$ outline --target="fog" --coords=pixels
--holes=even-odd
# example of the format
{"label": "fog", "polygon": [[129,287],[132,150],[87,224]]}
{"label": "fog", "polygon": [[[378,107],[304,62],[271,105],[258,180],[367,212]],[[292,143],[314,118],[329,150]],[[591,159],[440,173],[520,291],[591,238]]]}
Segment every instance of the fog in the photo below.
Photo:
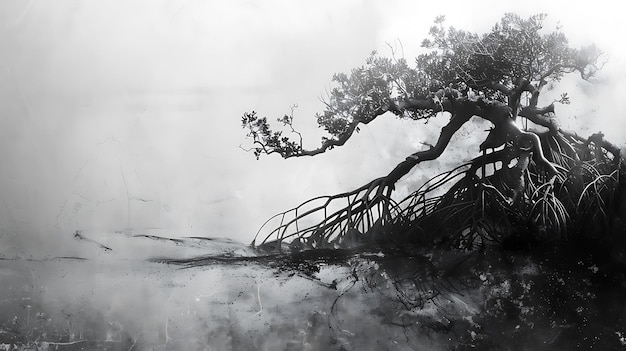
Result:
{"label": "fog", "polygon": [[[193,257],[204,254],[247,255],[250,249],[234,242],[193,239],[177,242],[136,234],[154,234],[166,237],[224,237],[248,244],[266,219],[311,197],[351,190],[388,172],[406,156],[435,142],[444,119],[425,125],[385,115],[364,127],[344,146],[314,157],[284,160],[274,154],[258,161],[245,150],[245,133],[239,125],[243,112],[254,110],[272,120],[286,114],[295,103],[295,126],[305,135],[305,147],[317,148],[321,136],[313,115],[324,107],[320,100],[328,89],[332,75],[363,64],[372,49],[388,55],[389,44],[410,61],[420,52],[420,44],[436,15],[445,14],[449,25],[475,31],[486,31],[508,10],[524,16],[548,12],[547,29],[560,25],[575,47],[596,42],[609,59],[594,83],[584,82],[573,75],[542,95],[542,104],[567,91],[573,104],[556,108],[562,125],[585,136],[603,129],[607,138],[623,148],[626,142],[626,82],[626,52],[620,44],[626,23],[608,0],[579,5],[559,1],[491,2],[338,1],[64,0],[4,0],[0,2],[0,292],[0,325],[3,333],[14,327],[31,340],[47,326],[70,341],[84,339],[110,340],[111,335],[77,335],[85,331],[103,331],[118,326],[135,342],[143,340],[145,348],[160,344],[162,349],[227,349],[238,343],[254,349],[279,349],[287,336],[308,339],[294,343],[316,349],[345,338],[358,349],[393,347],[407,336],[384,326],[374,311],[382,302],[374,291],[351,290],[348,273],[321,271],[327,285],[337,276],[336,291],[299,276],[278,275],[262,266],[214,266],[185,270],[148,260],[158,256]],[[431,174],[476,154],[487,125],[477,119],[460,130],[441,159],[417,167],[395,188],[400,196],[412,190]],[[481,301],[470,294],[454,296],[455,307],[465,319]],[[428,335],[418,336],[419,348],[437,349]],[[342,318],[332,321],[333,309]]]}
{"label": "fog", "polygon": [[[111,231],[130,228],[139,232],[156,228],[170,236],[218,236],[249,242],[265,218],[314,196],[349,190],[385,173],[426,141],[433,142],[438,130],[385,115],[364,129],[344,147],[313,158],[283,160],[273,155],[257,161],[239,146],[246,141],[239,120],[243,112],[254,110],[271,119],[287,114],[295,103],[296,126],[309,136],[304,144],[314,149],[320,141],[313,114],[323,108],[318,98],[323,96],[333,74],[362,64],[372,50],[389,53],[386,42],[401,48],[409,60],[419,52],[419,45],[436,15],[446,13],[449,25],[479,31],[486,30],[507,11],[515,11],[522,15],[549,12],[549,27],[559,21],[574,46],[596,42],[610,57],[596,85],[567,78],[553,93],[569,92],[573,105],[557,108],[564,124],[580,128],[582,135],[604,129],[606,136],[620,145],[624,143],[625,50],[617,45],[619,34],[624,33],[624,22],[598,2],[577,10],[576,5],[533,1],[515,4],[493,2],[488,6],[471,2],[451,2],[444,7],[403,1],[377,2],[363,1],[317,2],[261,1],[69,1],[11,1],[0,3],[0,237],[3,255],[57,255],[71,245],[71,234],[77,230]],[[456,150],[477,150],[479,142],[460,138],[470,145],[458,144]],[[422,179],[421,169],[407,177],[408,185]],[[454,148],[445,154],[454,156]]]}

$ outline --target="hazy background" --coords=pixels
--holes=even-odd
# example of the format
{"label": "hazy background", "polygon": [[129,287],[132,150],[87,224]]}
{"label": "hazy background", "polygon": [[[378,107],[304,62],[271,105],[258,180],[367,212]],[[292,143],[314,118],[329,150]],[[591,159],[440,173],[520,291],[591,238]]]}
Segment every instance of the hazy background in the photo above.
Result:
{"label": "hazy background", "polygon": [[[610,1],[575,4],[563,1],[487,2],[453,1],[434,3],[410,1],[302,1],[30,0],[3,0],[0,4],[0,254],[53,254],[70,243],[71,235],[76,229],[101,230],[160,228],[172,236],[223,236],[249,243],[263,220],[312,196],[349,190],[385,173],[427,141],[433,142],[439,130],[384,115],[360,132],[346,146],[313,158],[283,160],[274,155],[257,161],[239,148],[245,134],[239,126],[242,113],[253,109],[273,120],[290,111],[290,105],[299,104],[295,112],[297,127],[313,136],[304,143],[313,149],[320,141],[313,114],[323,108],[319,99],[329,87],[331,75],[361,65],[372,50],[389,53],[386,41],[402,49],[409,62],[419,51],[419,45],[436,15],[445,14],[449,25],[475,31],[486,31],[506,12],[513,11],[525,16],[541,12],[549,13],[548,30],[559,22],[574,47],[594,42],[611,56],[596,85],[568,80],[553,93],[570,92],[573,105],[556,107],[561,120],[571,117],[583,135],[603,129],[608,138],[621,145],[626,141],[625,103],[626,53],[622,44],[626,23]],[[472,140],[462,133],[453,155],[469,145],[476,151],[481,140]],[[409,184],[422,178],[420,169],[408,176]]]}

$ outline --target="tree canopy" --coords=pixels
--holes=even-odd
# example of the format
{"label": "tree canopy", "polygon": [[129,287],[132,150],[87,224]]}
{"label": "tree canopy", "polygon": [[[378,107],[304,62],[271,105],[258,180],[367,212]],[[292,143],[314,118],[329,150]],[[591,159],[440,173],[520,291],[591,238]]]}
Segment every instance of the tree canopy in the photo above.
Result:
{"label": "tree canopy", "polygon": [[[324,103],[324,110],[316,115],[318,124],[328,133],[317,149],[304,149],[301,135],[293,126],[293,113],[278,119],[296,138],[292,139],[281,131],[273,131],[266,117],[260,117],[255,111],[244,113],[241,122],[253,144],[251,150],[258,159],[262,155],[275,153],[285,158],[317,155],[345,144],[361,124],[367,124],[385,113],[420,121],[449,116],[449,121],[441,130],[437,142],[429,149],[411,154],[388,174],[350,192],[313,199],[292,210],[279,214],[280,222],[263,240],[281,244],[284,239],[295,237],[296,249],[352,243],[359,238],[376,236],[390,227],[411,233],[438,232],[431,227],[436,222],[446,221],[445,237],[454,237],[453,245],[470,247],[495,237],[500,233],[509,233],[532,227],[534,231],[565,232],[585,206],[599,205],[605,219],[607,202],[618,201],[612,194],[618,185],[621,168],[620,150],[597,134],[586,139],[561,129],[556,121],[554,103],[570,103],[566,92],[545,107],[538,105],[542,90],[557,83],[567,74],[576,73],[584,80],[590,80],[602,66],[602,52],[593,45],[580,48],[570,48],[567,38],[559,29],[548,31],[542,27],[546,16],[542,14],[525,18],[507,13],[488,33],[479,34],[444,26],[445,16],[437,17],[422,45],[424,50],[411,66],[404,58],[382,56],[373,51],[365,65],[332,77],[333,87]],[[435,159],[441,155],[456,132],[475,115],[493,124],[487,137],[480,145],[481,154],[470,163],[434,179],[398,204],[391,199],[394,184],[419,163]],[[547,133],[519,127],[515,121],[521,117],[547,128]],[[484,171],[485,165],[501,162],[502,169],[489,176]],[[302,227],[303,220],[323,213],[321,221]],[[345,200],[349,203],[330,213],[331,204]],[[444,184],[451,188],[442,196],[432,195]],[[482,207],[476,208],[473,203],[481,199]],[[599,197],[594,201],[590,189]]]}
{"label": "tree canopy", "polygon": [[[374,51],[366,61],[366,65],[353,69],[350,74],[338,73],[331,78],[334,84],[324,110],[316,115],[318,124],[326,130],[330,136],[323,139],[320,147],[312,150],[303,149],[301,138],[294,141],[279,131],[273,132],[266,117],[260,118],[255,111],[243,114],[242,125],[247,128],[254,143],[253,150],[256,155],[277,153],[284,158],[315,155],[344,144],[352,135],[360,123],[366,124],[388,111],[401,117],[419,120],[427,119],[443,111],[461,115],[464,111],[452,111],[453,107],[464,110],[480,107],[474,111],[479,116],[489,119],[495,118],[484,109],[485,103],[510,106],[512,117],[520,115],[544,124],[548,122],[541,119],[542,112],[549,112],[549,107],[541,109],[536,106],[539,93],[546,84],[559,80],[564,74],[578,72],[584,80],[593,77],[599,68],[597,62],[602,53],[593,45],[578,49],[569,47],[567,37],[558,30],[543,34],[544,15],[538,15],[525,19],[513,14],[508,14],[486,34],[478,34],[443,26],[445,17],[439,16],[430,30],[429,37],[423,40],[422,45],[426,52],[418,56],[412,66],[403,58],[383,57]],[[285,115],[277,120],[292,127],[293,116]],[[525,103],[521,95],[527,91],[534,97]],[[560,102],[568,102],[565,94]]]}

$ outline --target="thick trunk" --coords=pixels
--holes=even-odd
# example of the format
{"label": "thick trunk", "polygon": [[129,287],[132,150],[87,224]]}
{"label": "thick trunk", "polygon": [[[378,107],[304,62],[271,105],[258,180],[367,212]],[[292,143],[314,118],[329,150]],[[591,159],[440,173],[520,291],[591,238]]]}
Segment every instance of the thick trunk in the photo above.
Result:
{"label": "thick trunk", "polygon": [[[414,153],[398,164],[385,178],[384,184],[393,185],[419,163],[436,159],[444,152],[454,134],[473,116],[479,116],[493,123],[494,127],[487,138],[480,146],[480,150],[500,147],[510,140],[516,144],[527,143],[527,151],[532,152],[534,161],[552,175],[557,173],[556,169],[544,156],[539,138],[535,134],[518,130],[513,121],[513,111],[509,105],[497,102],[471,101],[464,98],[457,99],[445,99],[442,104],[436,105],[426,100],[408,100],[401,103],[396,107],[411,110],[418,110],[427,107],[432,108],[439,106],[440,110],[451,112],[452,117],[449,123],[442,128],[437,143],[430,149]],[[551,128],[556,128],[554,122],[542,115],[554,111],[554,106],[550,105],[540,109],[535,106],[527,106],[521,110],[520,114]],[[526,82],[515,91],[510,93],[513,95],[529,90],[533,95],[533,101],[538,95],[538,91],[531,85]]]}
{"label": "thick trunk", "polygon": [[542,108],[530,106],[523,108],[519,113],[519,115],[526,118],[536,124],[543,126],[547,128],[554,133],[559,129],[558,126],[553,119],[545,116],[548,113],[554,113],[554,103],[547,106]]}

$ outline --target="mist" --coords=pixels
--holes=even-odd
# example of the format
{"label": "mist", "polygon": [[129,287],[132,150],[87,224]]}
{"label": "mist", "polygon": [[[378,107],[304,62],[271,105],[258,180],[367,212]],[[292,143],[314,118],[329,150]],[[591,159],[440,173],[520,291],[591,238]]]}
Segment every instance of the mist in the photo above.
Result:
{"label": "mist", "polygon": [[[64,239],[77,230],[159,229],[171,236],[218,236],[249,242],[267,217],[317,195],[346,191],[388,172],[396,163],[438,136],[438,129],[385,116],[366,127],[344,147],[314,158],[283,160],[274,155],[257,161],[241,149],[245,134],[238,124],[242,112],[254,110],[271,119],[287,114],[295,103],[296,126],[306,134],[305,146],[316,148],[320,134],[313,119],[332,75],[362,64],[372,49],[387,54],[391,43],[408,58],[415,56],[433,18],[445,9],[395,1],[385,5],[365,1],[308,3],[236,1],[228,4],[196,1],[58,1],[53,4],[36,0],[2,2],[0,14],[0,135],[1,191],[0,233],[5,253],[52,255],[71,244]],[[565,80],[563,89],[572,96],[572,105],[556,107],[563,122],[591,133],[603,129],[608,139],[623,144],[625,120],[615,113],[624,109],[624,49],[613,44],[622,23],[600,8],[585,9],[585,19],[579,18],[577,9],[535,2],[522,7],[500,3],[487,9],[463,2],[448,17],[449,24],[479,31],[488,29],[504,12],[515,11],[523,15],[548,11],[552,25],[560,24],[576,46],[596,42],[610,57],[596,85]],[[415,171],[405,179],[408,185],[423,179],[424,172]],[[469,142],[457,144],[457,150],[478,150]],[[452,150],[443,155],[453,161]]]}
{"label": "mist", "polygon": [[[257,349],[276,349],[280,329],[311,338],[306,345],[328,345],[330,340],[316,340],[315,317],[328,324],[327,314],[343,294],[347,297],[337,304],[343,319],[337,330],[359,330],[366,335],[381,333],[381,317],[370,316],[372,297],[346,288],[350,281],[340,280],[336,291],[301,277],[278,277],[263,267],[207,267],[184,270],[148,260],[165,255],[191,257],[215,252],[246,255],[248,248],[233,242],[250,243],[265,220],[310,198],[352,190],[387,173],[407,156],[434,143],[445,120],[433,120],[426,125],[385,115],[365,126],[344,146],[317,156],[284,160],[274,154],[257,161],[246,149],[245,131],[239,126],[242,113],[254,110],[271,121],[293,110],[296,128],[303,133],[305,148],[318,147],[321,134],[313,115],[321,109],[332,75],[364,64],[372,49],[388,56],[391,47],[411,63],[435,16],[446,13],[448,25],[479,32],[487,30],[508,11],[524,16],[547,12],[546,30],[560,25],[574,47],[596,43],[606,54],[606,64],[593,83],[569,75],[555,88],[541,94],[542,104],[567,92],[573,103],[555,107],[562,126],[587,136],[602,129],[607,139],[624,148],[626,124],[626,52],[620,42],[626,25],[612,3],[600,1],[581,5],[549,1],[491,2],[450,1],[443,4],[403,1],[272,1],[64,0],[7,0],[0,2],[0,286],[3,318],[30,322],[31,312],[45,311],[52,322],[77,333],[82,325],[111,326],[117,322],[136,338],[180,349],[226,348],[237,335]],[[475,155],[490,124],[475,118],[458,132],[441,158],[417,167],[395,186],[398,197],[407,194],[433,175]],[[219,243],[185,238],[184,244],[136,234],[156,234],[167,238],[220,237],[228,239]],[[465,314],[476,302],[467,294],[456,306]],[[328,283],[342,273],[321,271]],[[404,335],[393,335],[386,341],[403,340]],[[433,348],[426,336],[422,347]]]}

